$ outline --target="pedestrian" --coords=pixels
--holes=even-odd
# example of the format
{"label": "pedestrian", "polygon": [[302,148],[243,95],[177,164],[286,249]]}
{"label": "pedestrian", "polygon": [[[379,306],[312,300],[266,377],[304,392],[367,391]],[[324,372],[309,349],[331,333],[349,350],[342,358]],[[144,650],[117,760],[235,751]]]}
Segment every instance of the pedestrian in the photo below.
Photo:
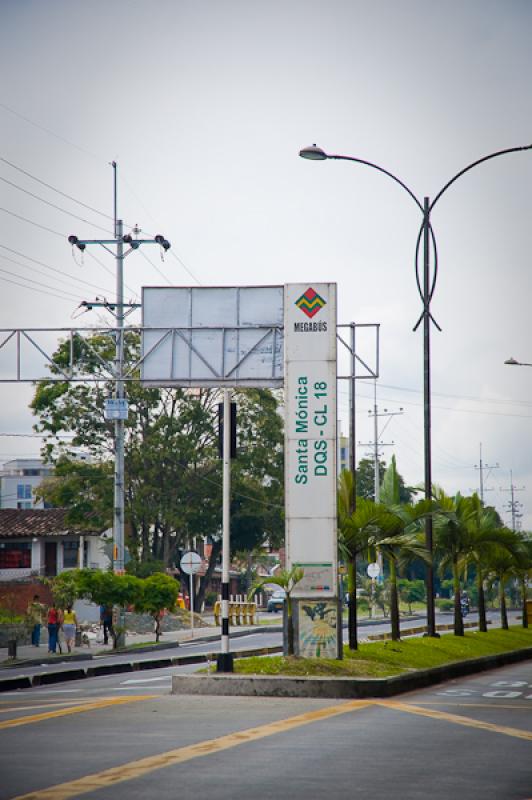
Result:
{"label": "pedestrian", "polygon": [[72,608],[72,605],[68,605],[66,610],[63,612],[62,625],[63,632],[68,651],[70,654],[75,641],[75,637],[77,625],[77,618],[75,613]]}
{"label": "pedestrian", "polygon": [[100,626],[103,627],[104,644],[108,644],[108,638],[109,632],[112,636],[114,635],[113,626],[113,611],[112,606],[108,606],[102,605],[100,608]]}
{"label": "pedestrian", "polygon": [[40,635],[44,612],[45,612],[45,607],[40,601],[39,595],[35,594],[32,601],[28,604],[27,611],[27,615],[32,626],[31,641],[32,645],[36,647],[40,647]]}
{"label": "pedestrian", "polygon": [[48,636],[49,640],[48,645],[48,653],[56,653],[58,642],[58,634],[60,623],[60,613],[53,600],[48,610],[47,619]]}

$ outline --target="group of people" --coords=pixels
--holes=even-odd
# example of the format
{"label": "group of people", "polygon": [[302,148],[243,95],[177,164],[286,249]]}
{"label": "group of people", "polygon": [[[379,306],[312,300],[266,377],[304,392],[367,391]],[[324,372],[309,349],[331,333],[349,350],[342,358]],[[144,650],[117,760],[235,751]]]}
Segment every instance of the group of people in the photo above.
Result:
{"label": "group of people", "polygon": [[34,595],[33,601],[28,604],[27,614],[32,623],[31,644],[36,647],[40,647],[40,638],[42,625],[46,622],[48,633],[48,653],[57,653],[58,647],[61,652],[61,646],[59,642],[59,633],[62,631],[69,654],[75,642],[76,631],[78,623],[76,615],[71,604],[64,609],[59,609],[53,600],[48,608],[40,602],[39,595]]}
{"label": "group of people", "polygon": [[[27,614],[32,624],[31,644],[39,648],[42,625],[46,624],[48,632],[48,653],[62,652],[59,637],[61,630],[69,653],[74,645],[78,623],[77,616],[70,604],[64,609],[58,608],[53,600],[47,608],[41,601],[37,593],[28,605]],[[100,624],[103,629],[104,644],[108,644],[109,634],[113,635],[113,611],[111,606],[100,606]]]}

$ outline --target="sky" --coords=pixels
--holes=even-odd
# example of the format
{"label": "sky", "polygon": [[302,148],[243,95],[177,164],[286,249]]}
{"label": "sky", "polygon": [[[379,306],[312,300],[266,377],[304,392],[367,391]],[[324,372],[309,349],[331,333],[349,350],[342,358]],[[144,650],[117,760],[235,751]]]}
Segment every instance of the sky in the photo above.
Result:
{"label": "sky", "polygon": [[[366,166],[342,161],[309,162],[298,157],[299,149],[315,142],[329,153],[358,157],[381,166],[403,180],[420,200],[434,196],[462,168],[491,152],[532,143],[532,97],[530,93],[532,4],[526,0],[448,0],[444,4],[417,0],[269,0],[90,0],[2,0],[0,7],[0,259],[0,309],[3,329],[108,325],[105,313],[77,313],[80,301],[114,296],[114,260],[102,249],[75,255],[65,237],[99,238],[112,231],[113,197],[112,159],[118,163],[118,215],[147,234],[163,233],[173,246],[162,262],[158,247],[128,257],[125,268],[126,300],[138,301],[142,285],[240,285],[330,281],[338,283],[339,323],[380,324],[379,412],[404,410],[390,419],[381,437],[385,459],[395,454],[399,471],[411,486],[423,482],[423,347],[421,330],[412,332],[422,310],[414,272],[414,251],[422,215],[410,197],[388,177]],[[432,312],[442,331],[432,330],[433,480],[448,492],[469,494],[479,487],[480,444],[484,463],[499,467],[485,471],[485,498],[509,521],[511,471],[524,529],[532,530],[532,368],[503,365],[508,357],[532,363],[529,305],[532,294],[532,154],[532,150],[500,156],[467,172],[442,197],[431,214],[440,259]],[[1,383],[0,460],[38,454],[40,442],[31,435],[30,384]],[[357,442],[373,440],[373,384],[359,379],[356,392]],[[339,384],[339,411],[343,431],[348,431],[348,385]],[[361,330],[359,356],[372,360],[375,344]],[[0,376],[9,376],[14,369],[5,349],[0,355]]]}

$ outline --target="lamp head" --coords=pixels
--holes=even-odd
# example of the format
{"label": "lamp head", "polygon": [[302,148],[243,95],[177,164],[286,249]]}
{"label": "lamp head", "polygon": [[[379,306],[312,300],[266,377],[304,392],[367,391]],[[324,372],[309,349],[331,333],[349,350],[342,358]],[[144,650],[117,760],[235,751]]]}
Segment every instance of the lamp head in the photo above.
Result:
{"label": "lamp head", "polygon": [[315,144],[304,148],[299,152],[300,157],[310,160],[325,160],[329,157],[322,149]]}
{"label": "lamp head", "polygon": [[508,358],[510,359],[505,360],[504,364],[507,365],[518,365],[519,363],[517,360],[512,357]]}

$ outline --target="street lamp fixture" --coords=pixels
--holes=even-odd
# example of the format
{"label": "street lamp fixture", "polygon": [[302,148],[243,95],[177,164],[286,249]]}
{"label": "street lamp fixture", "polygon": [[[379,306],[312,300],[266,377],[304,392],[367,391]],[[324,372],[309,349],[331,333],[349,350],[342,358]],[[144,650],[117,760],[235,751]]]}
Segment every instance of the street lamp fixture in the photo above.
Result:
{"label": "street lamp fixture", "polygon": [[[415,203],[422,214],[422,222],[417,238],[415,252],[415,267],[416,281],[423,308],[422,314],[414,327],[415,332],[423,320],[424,437],[424,489],[427,500],[432,497],[431,411],[430,331],[432,323],[441,331],[439,326],[432,315],[430,306],[436,285],[438,266],[438,259],[436,241],[430,218],[433,208],[447,189],[464,174],[473,168],[487,161],[502,155],[532,149],[532,144],[500,150],[483,157],[471,163],[454,175],[442,188],[431,201],[429,197],[424,197],[422,202],[406,184],[390,171],[372,162],[353,156],[327,154],[323,149],[314,144],[301,150],[299,154],[302,158],[315,161],[328,160],[341,160],[353,162],[367,166],[386,175],[403,188]],[[435,621],[434,575],[432,529],[432,517],[427,517],[425,524],[425,542],[430,558],[426,576],[427,604],[427,635],[437,636]],[[423,273],[420,277],[419,264],[419,252],[423,241]],[[506,363],[513,364],[520,363],[510,358]],[[430,253],[432,249],[433,261],[432,276]]]}
{"label": "street lamp fixture", "polygon": [[518,361],[512,357],[511,357],[503,362],[505,363],[503,364],[508,365],[531,366],[532,366],[532,363],[526,362],[522,362]]}

